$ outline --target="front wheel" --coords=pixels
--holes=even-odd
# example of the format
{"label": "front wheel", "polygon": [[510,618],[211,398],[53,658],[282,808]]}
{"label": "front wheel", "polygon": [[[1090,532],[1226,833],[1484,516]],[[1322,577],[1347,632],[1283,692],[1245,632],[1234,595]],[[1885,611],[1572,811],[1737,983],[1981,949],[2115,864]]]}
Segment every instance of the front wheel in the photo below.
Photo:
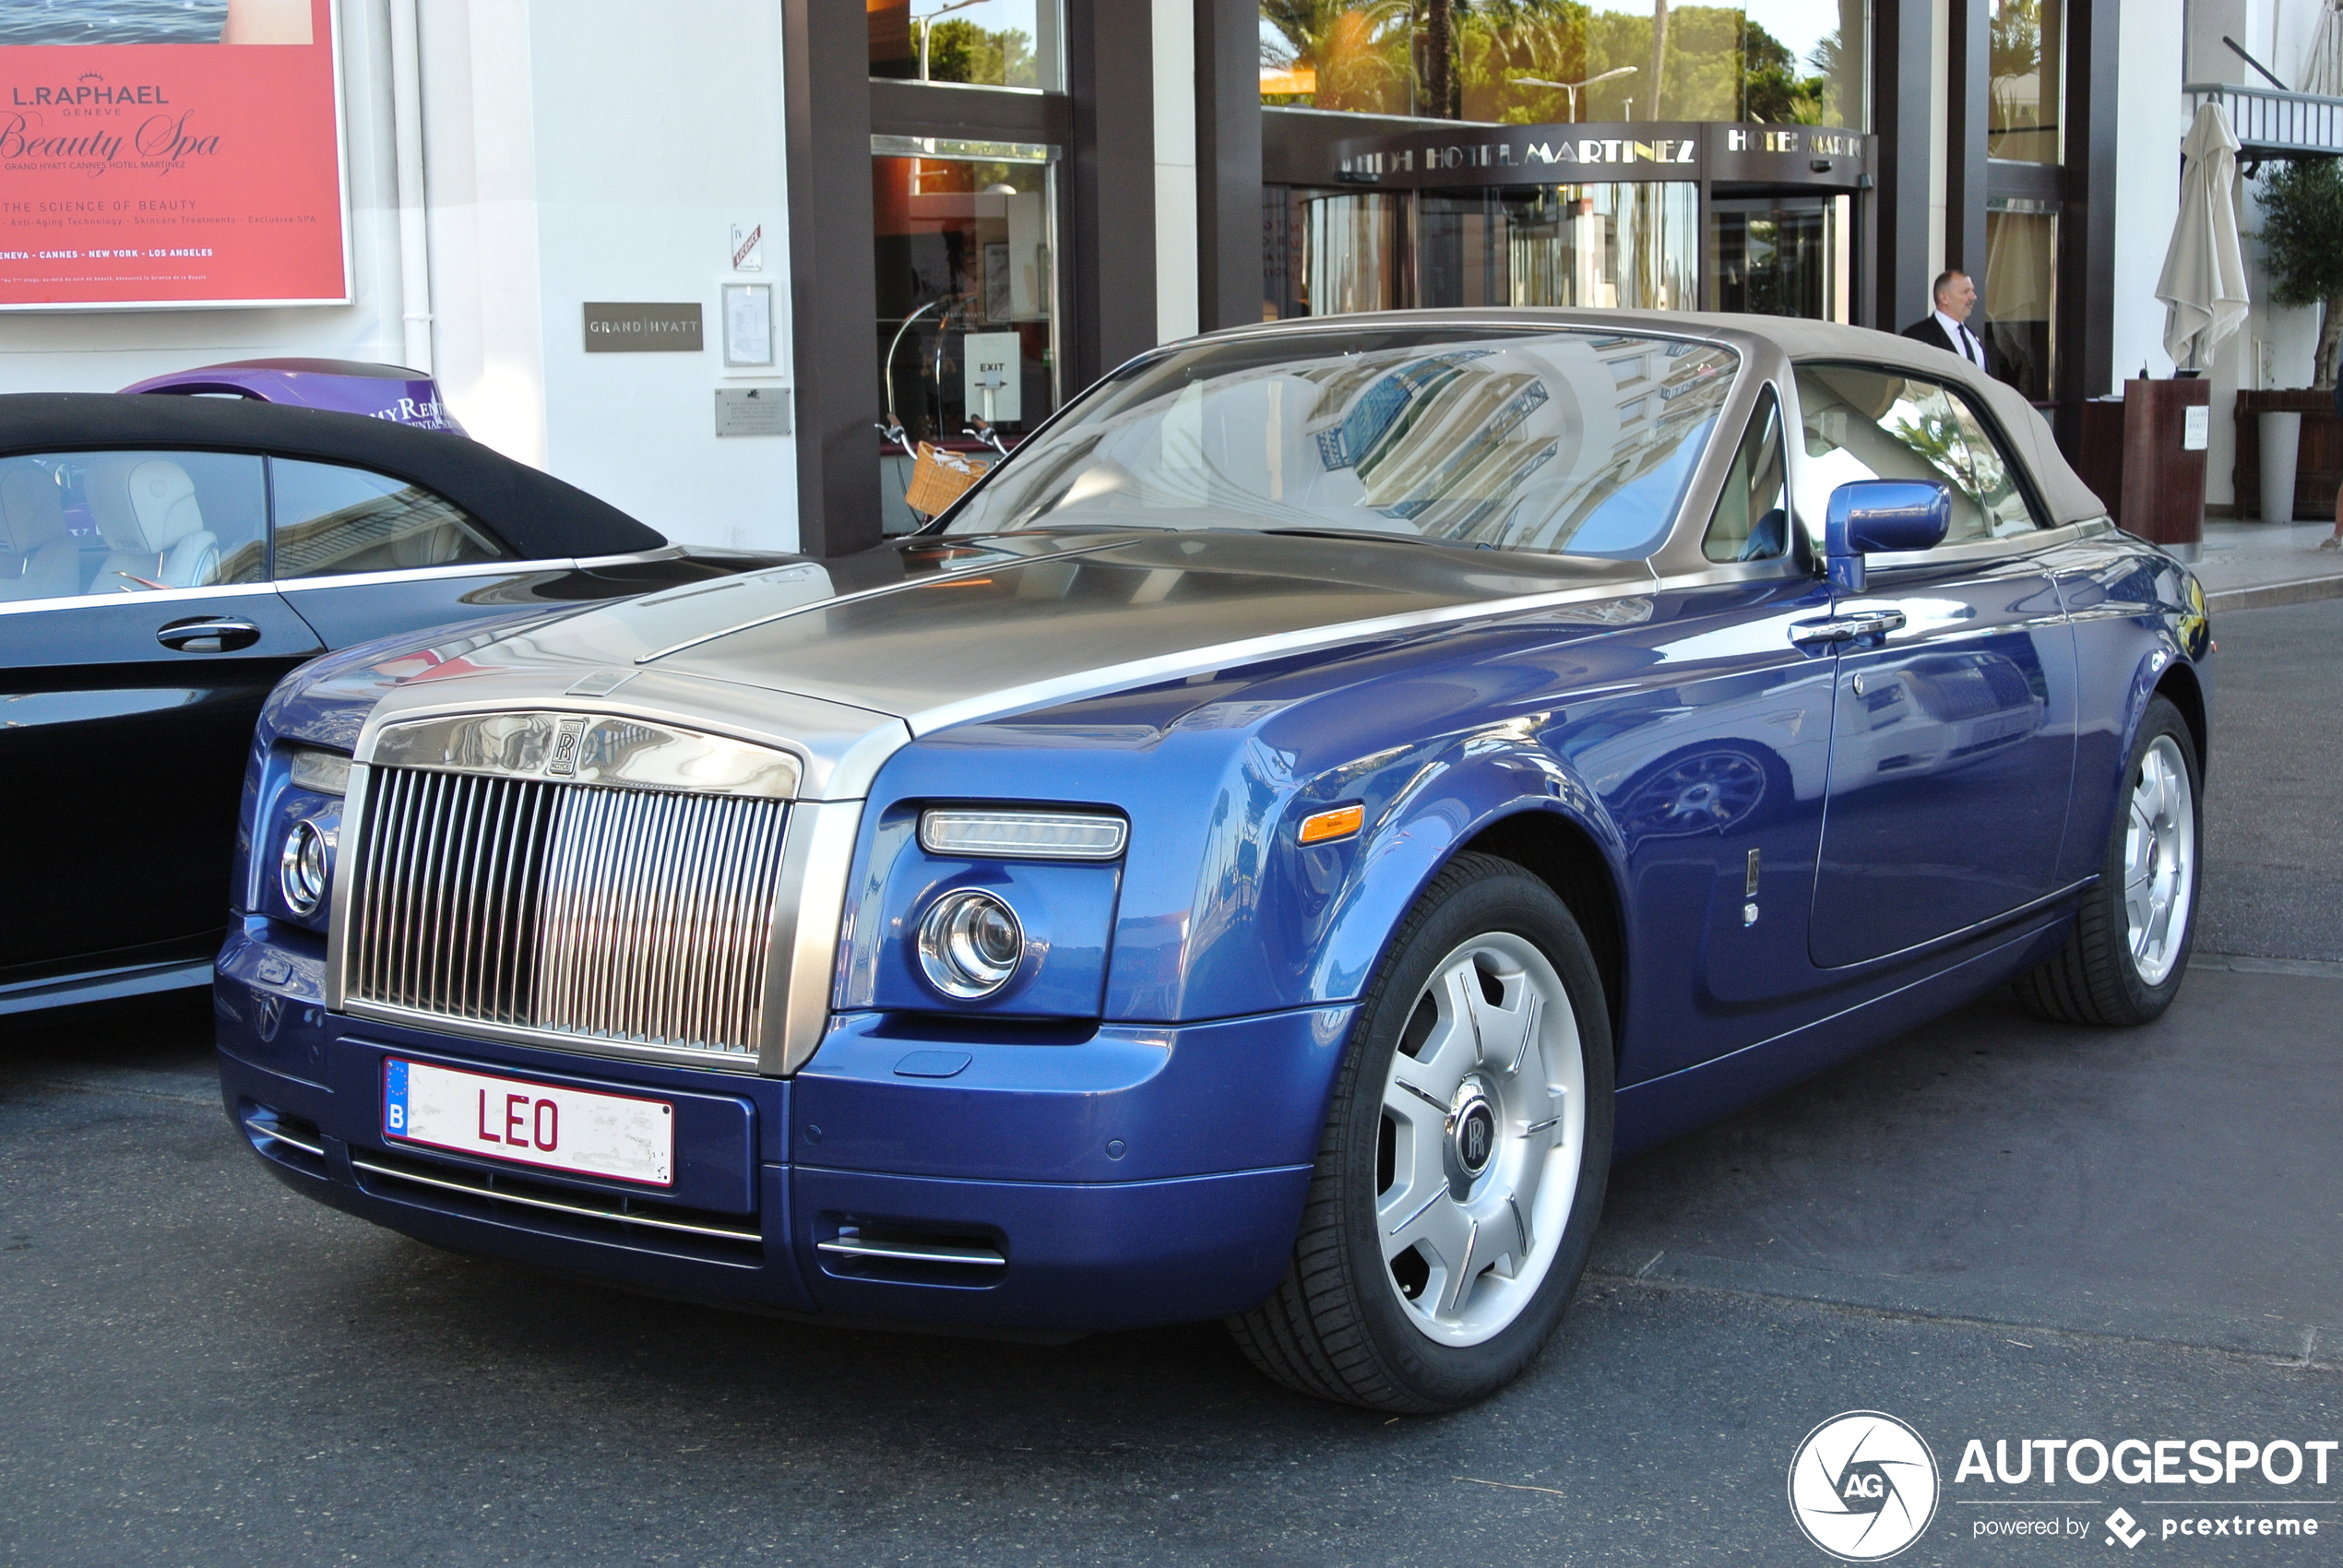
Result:
{"label": "front wheel", "polygon": [[2160,1016],[2179,990],[2193,943],[2202,832],[2197,753],[2186,719],[2170,701],[2159,695],[2150,700],[2129,761],[2099,883],[2085,894],[2070,939],[2059,954],[2016,981],[2016,996],[2029,1011],[2051,1021],[2113,1026],[2142,1025]]}
{"label": "front wheel", "polygon": [[1382,1409],[1426,1413],[1483,1398],[1516,1376],[1549,1338],[1583,1271],[1601,1205],[1612,1148],[1612,1062],[1607,1011],[1594,957],[1569,910],[1543,883],[1509,861],[1462,855],[1433,882],[1402,925],[1362,1004],[1329,1110],[1300,1235],[1287,1275],[1267,1302],[1229,1324],[1238,1343],[1263,1372],[1307,1395]]}

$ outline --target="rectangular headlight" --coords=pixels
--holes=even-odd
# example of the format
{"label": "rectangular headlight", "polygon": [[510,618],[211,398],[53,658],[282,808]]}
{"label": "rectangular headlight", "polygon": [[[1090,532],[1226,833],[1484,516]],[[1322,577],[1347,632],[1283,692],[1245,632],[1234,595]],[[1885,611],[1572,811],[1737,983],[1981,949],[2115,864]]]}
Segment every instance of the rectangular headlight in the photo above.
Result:
{"label": "rectangular headlight", "polygon": [[921,814],[920,842],[929,853],[975,859],[1053,859],[1109,861],[1123,854],[1128,825],[1119,817],[1092,814],[931,809]]}
{"label": "rectangular headlight", "polygon": [[349,772],[352,759],[347,754],[317,749],[303,747],[291,749],[290,757],[290,778],[294,787],[315,793],[339,797],[346,795]]}

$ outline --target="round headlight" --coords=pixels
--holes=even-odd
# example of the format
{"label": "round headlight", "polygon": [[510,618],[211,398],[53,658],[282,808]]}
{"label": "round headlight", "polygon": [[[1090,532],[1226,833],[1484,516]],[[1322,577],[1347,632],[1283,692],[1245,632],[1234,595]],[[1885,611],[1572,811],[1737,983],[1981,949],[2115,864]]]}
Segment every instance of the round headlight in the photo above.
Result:
{"label": "round headlight", "polygon": [[331,837],[314,821],[304,820],[295,825],[284,840],[279,861],[279,888],[286,906],[295,914],[305,919],[315,914],[323,903],[329,881],[333,844]]}
{"label": "round headlight", "polygon": [[980,999],[999,990],[1014,975],[1024,954],[1025,938],[1016,915],[1005,902],[988,892],[960,888],[946,895],[932,905],[920,925],[918,944],[922,966],[929,981],[946,995],[962,999]]}

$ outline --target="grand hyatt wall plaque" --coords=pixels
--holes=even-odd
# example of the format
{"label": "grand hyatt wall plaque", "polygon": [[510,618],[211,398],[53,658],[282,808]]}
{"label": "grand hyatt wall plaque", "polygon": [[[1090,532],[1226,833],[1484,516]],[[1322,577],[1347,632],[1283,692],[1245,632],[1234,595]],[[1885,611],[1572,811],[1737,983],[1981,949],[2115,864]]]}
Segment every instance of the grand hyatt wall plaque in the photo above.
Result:
{"label": "grand hyatt wall plaque", "polygon": [[588,352],[700,352],[703,347],[702,304],[696,303],[589,303],[583,305],[584,350]]}

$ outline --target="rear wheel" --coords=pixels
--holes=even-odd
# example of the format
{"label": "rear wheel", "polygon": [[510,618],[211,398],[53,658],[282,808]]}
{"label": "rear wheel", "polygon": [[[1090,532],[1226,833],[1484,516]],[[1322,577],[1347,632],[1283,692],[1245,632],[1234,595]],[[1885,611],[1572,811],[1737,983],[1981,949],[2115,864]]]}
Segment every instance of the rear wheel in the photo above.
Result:
{"label": "rear wheel", "polygon": [[1329,1111],[1301,1231],[1287,1276],[1263,1306],[1229,1323],[1237,1342],[1265,1372],[1308,1395],[1377,1408],[1418,1413],[1453,1408],[1484,1397],[1515,1377],[1548,1339],[1585,1266],[1606,1182],[1612,1140],[1612,1048],[1603,992],[1590,950],[1570,912],[1544,884],[1507,861],[1466,854],[1441,873],[1403,923],[1362,1005]]}
{"label": "rear wheel", "polygon": [[2073,932],[2061,953],[2015,982],[2016,994],[2028,1010],[2052,1021],[2115,1026],[2143,1025],[2159,1016],[2178,992],[2193,944],[2202,825],[2195,741],[2179,708],[2161,696],[2152,698],[2134,745],[2099,883],[2084,896]]}

